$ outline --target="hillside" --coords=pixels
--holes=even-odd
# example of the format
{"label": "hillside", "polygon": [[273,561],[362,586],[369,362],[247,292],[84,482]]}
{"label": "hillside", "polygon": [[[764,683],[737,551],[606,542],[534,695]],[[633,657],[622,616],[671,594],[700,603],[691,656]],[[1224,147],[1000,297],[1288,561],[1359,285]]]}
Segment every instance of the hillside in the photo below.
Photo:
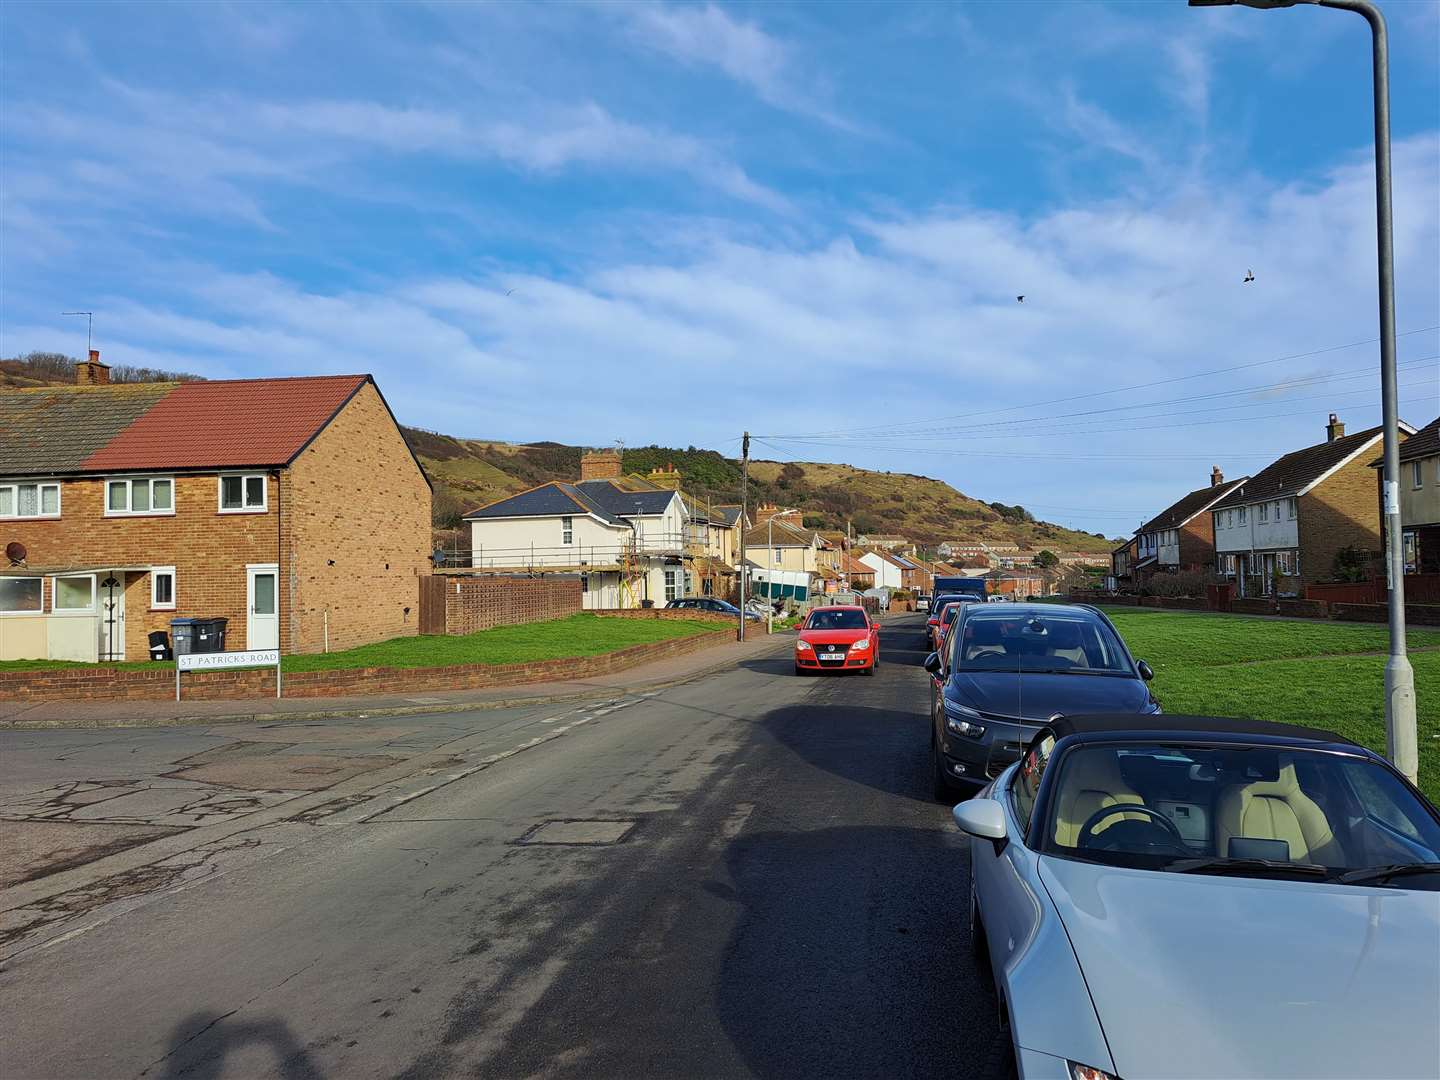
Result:
{"label": "hillside", "polygon": [[[751,460],[751,501],[804,507],[806,524],[817,529],[844,530],[848,519],[855,532],[900,533],[925,546],[956,538],[1012,542],[1027,548],[1106,552],[1111,545],[1105,538],[1034,520],[1019,506],[990,505],[968,497],[941,481],[913,474],[877,472],[839,464]],[[455,524],[465,510],[550,480],[577,479],[582,448],[552,443],[520,444],[460,439],[407,427],[405,434],[436,485],[436,525]],[[672,463],[683,475],[686,493],[719,503],[740,501],[741,464],[711,450],[649,446],[623,450],[624,471],[641,474]]]}

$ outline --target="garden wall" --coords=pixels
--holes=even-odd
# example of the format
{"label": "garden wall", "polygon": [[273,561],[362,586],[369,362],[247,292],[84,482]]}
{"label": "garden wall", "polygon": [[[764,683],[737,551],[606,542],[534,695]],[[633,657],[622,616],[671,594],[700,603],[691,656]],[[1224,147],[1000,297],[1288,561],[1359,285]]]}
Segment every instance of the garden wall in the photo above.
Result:
{"label": "garden wall", "polygon": [[444,580],[445,634],[464,635],[498,626],[523,624],[560,619],[580,612],[582,605],[581,583],[578,576],[547,575],[534,578],[445,575]]}

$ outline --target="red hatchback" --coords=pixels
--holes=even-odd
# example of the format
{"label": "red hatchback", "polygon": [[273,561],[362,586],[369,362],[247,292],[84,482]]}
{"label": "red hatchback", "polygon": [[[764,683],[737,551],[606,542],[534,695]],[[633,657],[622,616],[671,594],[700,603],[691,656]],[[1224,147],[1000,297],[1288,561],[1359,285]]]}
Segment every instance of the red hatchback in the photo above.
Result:
{"label": "red hatchback", "polygon": [[795,649],[795,671],[801,675],[818,670],[861,670],[872,676],[879,662],[880,642],[878,625],[872,622],[864,608],[852,604],[813,608],[800,630]]}

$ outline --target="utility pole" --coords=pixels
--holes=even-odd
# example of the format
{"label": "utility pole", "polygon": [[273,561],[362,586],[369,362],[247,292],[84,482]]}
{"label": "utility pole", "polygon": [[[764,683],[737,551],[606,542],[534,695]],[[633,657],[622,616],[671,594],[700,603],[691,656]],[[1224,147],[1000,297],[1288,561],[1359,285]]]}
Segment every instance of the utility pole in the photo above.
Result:
{"label": "utility pole", "polygon": [[[1395,347],[1393,245],[1391,186],[1391,148],[1387,25],[1381,10],[1370,0],[1303,0],[1320,6],[1354,12],[1365,18],[1372,32],[1372,78],[1377,226],[1377,248],[1383,440],[1383,530],[1388,592],[1389,653],[1384,673],[1387,756],[1413,784],[1418,775],[1418,742],[1413,669],[1406,653],[1402,522],[1399,504],[1399,453],[1398,402]],[[1290,7],[1302,0],[1188,0],[1191,6],[1204,7],[1234,4],[1263,9]]]}
{"label": "utility pole", "polygon": [[748,568],[747,563],[746,526],[748,503],[748,475],[750,440],[750,433],[745,431],[742,438],[742,482],[741,491],[742,497],[740,521],[740,583],[739,604],[740,612],[737,639],[743,643],[745,636]]}
{"label": "utility pole", "polygon": [[767,558],[768,562],[766,575],[767,585],[767,632],[773,633],[773,621],[775,590],[773,582],[774,566],[776,562],[773,541],[773,526],[774,514],[767,519]]}

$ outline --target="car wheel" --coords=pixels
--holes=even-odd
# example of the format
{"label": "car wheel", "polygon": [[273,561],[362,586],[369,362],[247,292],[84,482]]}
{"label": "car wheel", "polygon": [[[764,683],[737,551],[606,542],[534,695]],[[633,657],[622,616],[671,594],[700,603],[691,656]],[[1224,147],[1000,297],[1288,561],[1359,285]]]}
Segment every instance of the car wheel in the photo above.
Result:
{"label": "car wheel", "polygon": [[873,677],[875,673],[875,665],[872,661],[872,664],[862,669],[863,674],[868,677]]}
{"label": "car wheel", "polygon": [[805,676],[807,672],[805,668],[798,664],[795,664],[795,674],[798,676]]}

